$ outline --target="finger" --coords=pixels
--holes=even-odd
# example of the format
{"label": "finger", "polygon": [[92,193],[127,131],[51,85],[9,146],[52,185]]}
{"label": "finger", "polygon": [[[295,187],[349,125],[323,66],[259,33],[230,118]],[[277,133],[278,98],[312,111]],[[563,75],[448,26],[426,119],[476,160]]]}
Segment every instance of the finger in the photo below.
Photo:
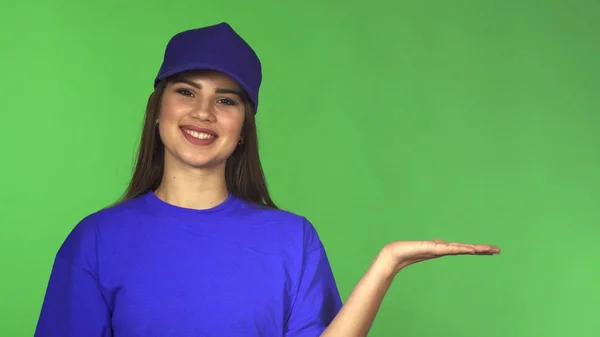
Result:
{"label": "finger", "polygon": [[474,254],[477,252],[476,248],[472,245],[453,242],[445,244],[442,248],[441,246],[441,253],[445,255],[457,255]]}
{"label": "finger", "polygon": [[500,251],[498,247],[493,246],[485,244],[471,244],[460,242],[447,242],[443,240],[439,239],[435,239],[431,240],[420,241],[422,245],[429,245],[433,251],[434,255],[438,256],[451,255],[488,255],[499,254]]}
{"label": "finger", "polygon": [[498,254],[500,251],[498,247],[486,244],[472,244],[469,246],[473,247],[475,255],[476,254],[483,254],[481,255],[490,254]]}
{"label": "finger", "polygon": [[462,247],[458,250],[463,251],[467,251],[470,249],[472,252],[472,254],[481,255],[488,255],[501,253],[498,247],[486,244],[470,244],[458,242],[452,242],[448,244],[455,247]]}
{"label": "finger", "polygon": [[474,245],[474,246],[476,250],[476,254],[490,255],[494,254],[498,254],[500,253],[500,249],[498,247],[490,245],[484,244],[476,244],[478,245]]}

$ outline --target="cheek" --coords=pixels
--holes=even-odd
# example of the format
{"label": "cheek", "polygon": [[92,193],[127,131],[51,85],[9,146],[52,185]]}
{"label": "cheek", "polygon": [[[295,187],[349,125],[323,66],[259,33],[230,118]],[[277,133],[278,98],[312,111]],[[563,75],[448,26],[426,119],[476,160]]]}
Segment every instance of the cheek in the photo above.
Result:
{"label": "cheek", "polygon": [[235,116],[234,118],[230,118],[222,123],[222,133],[226,134],[227,138],[236,143],[239,140],[243,126],[244,120],[243,116]]}
{"label": "cheek", "polygon": [[186,112],[182,107],[174,104],[170,104],[167,99],[161,106],[158,119],[159,119],[159,131],[160,137],[163,143],[168,147],[174,146],[175,143],[178,136],[177,133],[180,132],[178,125],[179,122]]}
{"label": "cheek", "polygon": [[161,106],[159,115],[159,119],[165,122],[169,122],[176,121],[180,119],[188,113],[189,108],[184,105],[180,104],[174,104],[174,102],[170,102],[169,100],[165,100]]}

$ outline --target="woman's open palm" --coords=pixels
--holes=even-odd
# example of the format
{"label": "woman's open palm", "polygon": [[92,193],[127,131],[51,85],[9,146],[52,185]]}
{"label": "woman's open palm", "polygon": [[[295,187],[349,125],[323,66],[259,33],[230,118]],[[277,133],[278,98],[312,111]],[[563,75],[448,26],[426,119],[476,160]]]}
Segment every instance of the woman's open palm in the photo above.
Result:
{"label": "woman's open palm", "polygon": [[484,244],[471,244],[456,242],[449,242],[437,240],[415,241],[398,241],[390,243],[385,247],[385,251],[396,263],[399,270],[409,265],[423,261],[450,255],[494,255],[500,253],[500,249],[495,246]]}

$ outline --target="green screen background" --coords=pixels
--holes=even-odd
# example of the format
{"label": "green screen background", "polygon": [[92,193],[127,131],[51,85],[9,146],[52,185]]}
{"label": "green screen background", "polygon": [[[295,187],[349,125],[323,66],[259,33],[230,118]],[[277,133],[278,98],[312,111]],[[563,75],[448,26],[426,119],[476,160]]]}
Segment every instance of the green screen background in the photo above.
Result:
{"label": "green screen background", "polygon": [[1,15],[2,164],[0,168],[0,336],[32,336],[55,252],[70,230],[82,217],[114,201],[123,191],[130,176],[146,101],[168,37],[179,31],[227,20],[252,44],[264,63],[264,76],[258,120],[262,159],[271,191],[280,207],[310,218],[326,245],[342,296],[346,298],[380,248],[389,241],[442,238],[446,240],[497,244],[504,254],[491,257],[448,257],[416,265],[400,272],[387,296],[369,336],[484,336],[600,336],[600,251],[598,244],[600,217],[600,84],[600,2],[595,0],[533,1],[267,1],[64,1],[2,2]]}

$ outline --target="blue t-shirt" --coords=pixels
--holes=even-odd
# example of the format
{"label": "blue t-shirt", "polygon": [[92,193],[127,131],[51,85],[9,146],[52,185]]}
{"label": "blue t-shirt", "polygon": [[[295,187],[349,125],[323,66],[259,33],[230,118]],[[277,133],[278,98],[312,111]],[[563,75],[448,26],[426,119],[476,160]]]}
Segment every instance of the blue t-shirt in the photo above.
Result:
{"label": "blue t-shirt", "polygon": [[324,248],[313,226],[303,217],[284,211],[264,208],[231,196],[223,203],[209,210],[195,210],[179,207],[163,202],[152,191],[144,195],[85,217],[73,230],[57,252],[36,330],[35,337],[199,337],[253,336],[318,337],[337,313],[342,304]]}

